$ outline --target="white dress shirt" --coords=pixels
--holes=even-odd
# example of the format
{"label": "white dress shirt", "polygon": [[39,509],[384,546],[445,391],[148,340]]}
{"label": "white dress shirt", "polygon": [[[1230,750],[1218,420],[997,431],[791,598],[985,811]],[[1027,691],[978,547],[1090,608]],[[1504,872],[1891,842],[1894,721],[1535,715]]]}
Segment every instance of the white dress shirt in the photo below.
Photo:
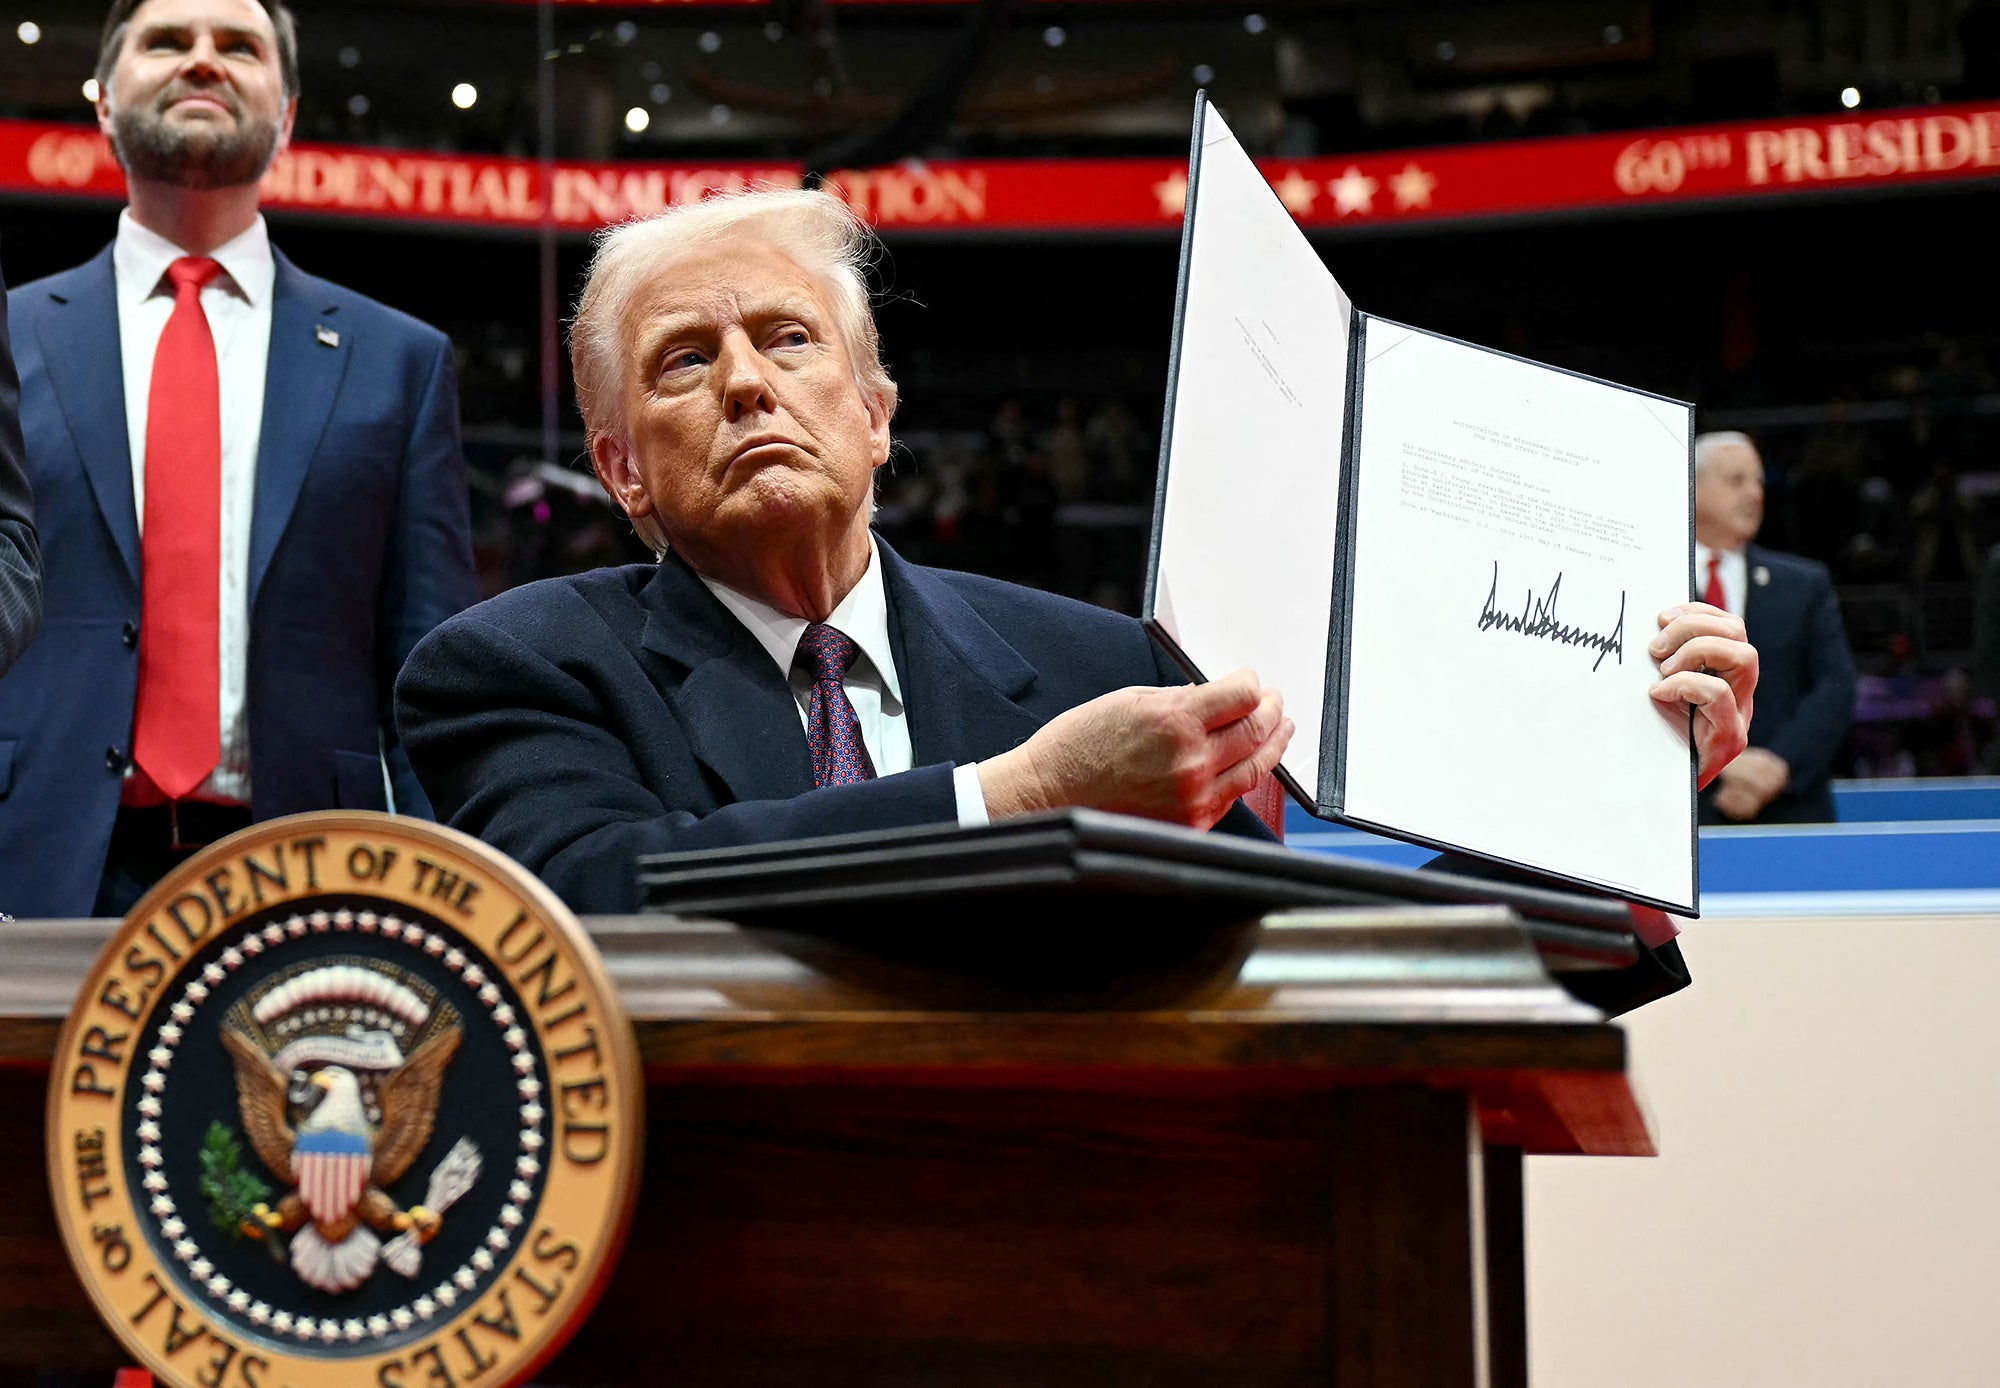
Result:
{"label": "white dress shirt", "polygon": [[[855,711],[862,739],[877,776],[888,776],[912,769],[913,751],[890,639],[887,600],[879,559],[871,535],[868,565],[861,579],[832,612],[826,622],[850,638],[861,651],[844,679],[844,688]],[[785,675],[798,708],[802,729],[807,725],[813,682],[812,673],[796,660],[797,647],[809,623],[705,575],[697,575],[725,607],[752,633]],[[960,827],[977,827],[990,822],[974,762],[955,767],[953,784]]]}
{"label": "white dress shirt", "polygon": [[[200,299],[216,347],[219,385],[221,470],[220,507],[219,674],[221,756],[217,769],[193,793],[198,799],[248,803],[251,793],[245,702],[248,631],[247,587],[252,509],[270,343],[275,263],[262,216],[251,227],[210,254],[223,270],[202,289]],[[167,268],[187,252],[136,222],[129,209],[122,213],[112,251],[134,502],[142,537],[145,517],[145,444],[154,356],[176,298]]]}
{"label": "white dress shirt", "polygon": [[[1740,617],[1744,614],[1747,586],[1747,560],[1743,550],[1720,551],[1721,559],[1718,574],[1722,585],[1727,611]],[[1695,548],[1696,566],[1695,570],[1696,598],[1700,597],[1706,590],[1710,558],[1716,551],[1697,541]]]}

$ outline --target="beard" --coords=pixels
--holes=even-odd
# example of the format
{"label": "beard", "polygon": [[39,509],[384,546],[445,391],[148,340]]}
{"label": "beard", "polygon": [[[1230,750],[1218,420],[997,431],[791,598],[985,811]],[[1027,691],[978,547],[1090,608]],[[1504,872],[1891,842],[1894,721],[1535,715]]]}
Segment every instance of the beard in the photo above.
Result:
{"label": "beard", "polygon": [[[275,156],[280,127],[274,119],[246,116],[239,100],[225,89],[179,83],[165,90],[151,106],[120,106],[112,112],[111,143],[127,175],[184,189],[203,190],[241,186],[259,180]],[[171,126],[165,116],[172,103],[193,94],[208,96],[226,105],[237,122],[231,129],[211,125]]]}

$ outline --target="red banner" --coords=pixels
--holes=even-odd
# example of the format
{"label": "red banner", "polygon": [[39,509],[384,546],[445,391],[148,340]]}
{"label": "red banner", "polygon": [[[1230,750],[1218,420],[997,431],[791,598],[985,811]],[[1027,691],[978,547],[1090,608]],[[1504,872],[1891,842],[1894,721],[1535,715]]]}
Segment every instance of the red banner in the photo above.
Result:
{"label": "red banner", "polygon": [[[2000,177],[2000,104],[1929,107],[1867,116],[1761,122],[1260,163],[1275,190],[1303,225],[1319,229],[1653,205],[1802,191],[1871,188]],[[675,164],[558,162],[547,172],[535,161],[301,144],[279,157],[263,182],[267,209],[416,222],[586,231],[721,191],[753,186],[799,186],[803,171],[795,164]],[[921,162],[835,174],[830,184],[884,231],[1176,230],[1186,190],[1184,164],[1166,158]],[[0,193],[122,198],[123,177],[94,127],[0,120]]]}

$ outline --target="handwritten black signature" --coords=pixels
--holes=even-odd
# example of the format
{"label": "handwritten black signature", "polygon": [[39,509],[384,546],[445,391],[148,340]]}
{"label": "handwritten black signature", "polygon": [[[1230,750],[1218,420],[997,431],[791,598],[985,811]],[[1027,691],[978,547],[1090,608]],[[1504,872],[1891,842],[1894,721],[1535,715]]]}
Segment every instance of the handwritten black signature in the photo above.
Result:
{"label": "handwritten black signature", "polygon": [[1621,590],[1619,612],[1615,624],[1604,634],[1594,634],[1559,621],[1555,613],[1563,575],[1559,571],[1545,597],[1538,599],[1531,589],[1527,592],[1519,617],[1503,613],[1496,606],[1498,586],[1498,560],[1493,564],[1493,582],[1478,620],[1480,632],[1497,629],[1567,645],[1596,649],[1599,655],[1591,668],[1595,673],[1607,654],[1615,654],[1622,666],[1624,620],[1626,596]]}

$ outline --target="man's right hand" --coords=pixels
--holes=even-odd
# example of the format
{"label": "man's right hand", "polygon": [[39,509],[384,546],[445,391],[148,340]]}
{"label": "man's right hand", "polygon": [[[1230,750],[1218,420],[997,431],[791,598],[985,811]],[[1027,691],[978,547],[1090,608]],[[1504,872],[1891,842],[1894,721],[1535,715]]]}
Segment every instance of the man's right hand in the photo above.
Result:
{"label": "man's right hand", "polygon": [[1253,671],[1242,670],[1208,684],[1173,687],[1133,687],[1111,692],[1059,715],[1018,748],[979,763],[978,774],[990,818],[996,819],[1066,807],[1101,809],[1207,829],[1278,763],[1295,729],[1276,690],[1262,687]]}

